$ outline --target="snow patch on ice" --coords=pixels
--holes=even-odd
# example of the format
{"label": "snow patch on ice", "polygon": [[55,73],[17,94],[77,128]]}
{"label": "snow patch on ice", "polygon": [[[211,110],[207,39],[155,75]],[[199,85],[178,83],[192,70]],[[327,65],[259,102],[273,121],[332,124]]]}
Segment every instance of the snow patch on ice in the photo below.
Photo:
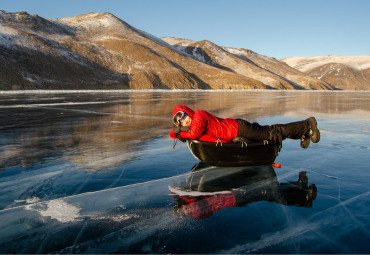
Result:
{"label": "snow patch on ice", "polygon": [[[56,200],[52,200],[46,203],[47,208],[44,210],[40,209],[36,209],[43,217],[50,217],[59,221],[59,222],[66,223],[75,221],[76,219],[80,217],[80,209],[73,205],[69,204],[63,200],[62,199],[58,199]],[[27,209],[32,210],[36,210],[34,206],[29,206],[25,208]]]}

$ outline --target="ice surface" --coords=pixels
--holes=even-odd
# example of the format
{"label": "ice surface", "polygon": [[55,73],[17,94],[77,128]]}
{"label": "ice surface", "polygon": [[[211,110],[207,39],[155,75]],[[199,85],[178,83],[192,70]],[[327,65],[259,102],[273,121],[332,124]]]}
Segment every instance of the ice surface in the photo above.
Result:
{"label": "ice surface", "polygon": [[[368,253],[370,233],[369,145],[370,131],[370,94],[366,92],[237,91],[144,91],[103,91],[33,92],[0,92],[0,253],[228,253]],[[321,133],[321,141],[305,150],[300,148],[299,141],[286,139],[276,162],[283,164],[279,170],[270,167],[245,168],[222,168],[201,166],[192,156],[185,144],[178,143],[175,150],[172,149],[173,142],[168,136],[171,120],[172,108],[178,104],[185,104],[194,109],[205,109],[221,117],[243,118],[263,124],[284,123],[316,116]],[[182,207],[185,199],[194,205],[188,217],[181,216],[176,208]],[[304,171],[309,181],[301,187],[297,181]],[[313,190],[317,186],[317,195]]]}

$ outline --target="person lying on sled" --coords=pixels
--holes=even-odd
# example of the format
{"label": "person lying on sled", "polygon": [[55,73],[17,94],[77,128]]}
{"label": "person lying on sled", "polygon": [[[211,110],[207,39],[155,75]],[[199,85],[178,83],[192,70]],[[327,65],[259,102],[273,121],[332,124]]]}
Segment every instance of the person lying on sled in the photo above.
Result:
{"label": "person lying on sled", "polygon": [[310,140],[314,143],[320,142],[320,134],[315,117],[311,117],[305,120],[285,124],[263,125],[256,123],[251,123],[245,120],[229,118],[225,119],[219,118],[204,110],[193,110],[184,105],[178,105],[173,110],[173,122],[175,126],[170,130],[170,136],[174,139],[179,139],[183,141],[186,139],[192,139],[213,142],[219,141],[228,143],[237,142],[243,139],[250,141],[277,140],[281,145],[281,141],[287,138],[301,140],[301,147],[306,149],[309,146]]}

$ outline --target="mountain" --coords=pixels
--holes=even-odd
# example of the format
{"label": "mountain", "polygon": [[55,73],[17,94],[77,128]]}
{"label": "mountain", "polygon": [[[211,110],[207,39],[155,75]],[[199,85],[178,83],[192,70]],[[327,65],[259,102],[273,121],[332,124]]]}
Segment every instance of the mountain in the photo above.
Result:
{"label": "mountain", "polygon": [[0,89],[111,89],[115,88],[134,89],[150,89],[155,88],[180,89],[267,88],[264,84],[254,79],[210,66],[200,62],[178,51],[162,40],[142,31],[138,30],[109,13],[91,13],[69,18],[64,18],[56,20],[48,20],[36,15],[32,16],[25,12],[13,13],[0,11]]}
{"label": "mountain", "polygon": [[103,65],[99,59],[107,55],[101,53],[99,49],[76,35],[78,33],[77,28],[68,26],[62,23],[44,19],[36,15],[32,16],[25,12],[17,13],[9,13],[0,11],[0,89],[37,89],[41,88],[50,89],[95,88],[110,88],[111,83],[118,84],[126,89],[128,86],[128,74],[116,72]]}
{"label": "mountain", "polygon": [[222,47],[208,41],[195,42],[187,39],[171,38],[158,38],[133,27],[109,13],[90,13],[72,17],[53,20],[24,12],[14,13],[0,11],[0,90],[21,89],[334,89],[331,85],[295,69],[283,62],[248,50]]}
{"label": "mountain", "polygon": [[328,55],[330,56],[306,57],[293,57],[280,60],[310,76],[332,85],[334,88],[342,90],[370,90],[370,56],[336,56]]}
{"label": "mountain", "polygon": [[258,54],[250,50],[225,47],[221,47],[207,40],[198,42],[185,39],[168,37],[164,37],[163,40],[174,46],[179,50],[191,55],[200,61],[212,66],[258,80],[270,88],[279,89],[332,89],[332,87],[326,83],[310,77],[291,67],[284,63],[273,58]]}

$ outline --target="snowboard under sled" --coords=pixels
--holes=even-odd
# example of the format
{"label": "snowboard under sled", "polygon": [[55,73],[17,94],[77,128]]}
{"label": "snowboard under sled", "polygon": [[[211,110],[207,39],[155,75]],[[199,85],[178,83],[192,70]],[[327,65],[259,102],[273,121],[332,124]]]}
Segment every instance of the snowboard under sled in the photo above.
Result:
{"label": "snowboard under sled", "polygon": [[187,139],[187,144],[189,149],[195,158],[208,164],[214,166],[247,166],[270,165],[274,162],[279,150],[275,142],[271,140],[267,140],[255,142],[229,143],[213,142],[208,142],[197,140]]}

